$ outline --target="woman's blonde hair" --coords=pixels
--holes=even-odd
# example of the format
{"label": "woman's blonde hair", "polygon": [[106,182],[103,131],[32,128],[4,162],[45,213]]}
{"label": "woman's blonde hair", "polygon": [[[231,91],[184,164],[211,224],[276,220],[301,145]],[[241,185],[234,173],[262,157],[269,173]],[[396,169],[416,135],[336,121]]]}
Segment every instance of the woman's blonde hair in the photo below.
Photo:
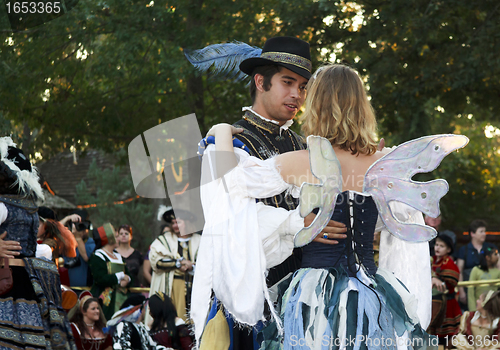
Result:
{"label": "woman's blonde hair", "polygon": [[305,103],[305,111],[302,117],[303,121],[302,130],[305,135],[315,135],[327,138],[333,146],[349,151],[353,154],[363,154],[370,155],[376,152],[377,144],[376,137],[377,125],[373,109],[367,97],[364,86],[356,71],[344,65],[334,64],[319,68],[316,74],[309,81],[307,88],[307,95]]}

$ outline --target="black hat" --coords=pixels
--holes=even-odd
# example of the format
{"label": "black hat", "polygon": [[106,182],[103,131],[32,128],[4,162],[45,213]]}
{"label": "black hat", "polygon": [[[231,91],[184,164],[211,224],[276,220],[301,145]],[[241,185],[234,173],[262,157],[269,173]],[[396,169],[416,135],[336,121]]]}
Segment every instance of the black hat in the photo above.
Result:
{"label": "black hat", "polygon": [[454,246],[452,238],[447,234],[443,233],[439,233],[436,239],[439,239],[445,243],[450,249],[449,255],[453,254],[454,250]]}
{"label": "black hat", "polygon": [[57,220],[57,216],[54,211],[50,208],[43,206],[42,206],[38,208],[38,214],[40,218],[47,219]]}
{"label": "black hat", "polygon": [[278,65],[286,68],[294,72],[307,79],[310,79],[311,75],[312,67],[310,51],[310,47],[308,43],[295,37],[275,37],[267,40],[261,53],[260,57],[254,57],[243,60],[239,66],[241,71],[248,75],[252,75],[255,68],[259,66],[270,65]]}
{"label": "black hat", "polygon": [[165,211],[162,216],[163,220],[164,220],[169,224],[173,221],[171,220],[178,218],[182,220],[189,221],[194,221],[195,219],[195,215],[190,212],[186,210],[178,209],[176,209],[174,214],[174,209],[170,206],[165,208]]}
{"label": "black hat", "polygon": [[15,144],[10,137],[0,137],[0,176],[1,180],[0,191],[4,194],[11,194],[11,191],[14,191],[21,195],[43,200],[44,198],[43,192],[39,182],[38,172],[36,167],[32,166],[28,158],[21,149],[17,148]]}

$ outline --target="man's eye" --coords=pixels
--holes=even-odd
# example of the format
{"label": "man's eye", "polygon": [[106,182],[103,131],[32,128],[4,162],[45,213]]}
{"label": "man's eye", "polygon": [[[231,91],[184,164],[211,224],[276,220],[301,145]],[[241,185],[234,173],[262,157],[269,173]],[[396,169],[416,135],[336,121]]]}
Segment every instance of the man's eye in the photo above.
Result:
{"label": "man's eye", "polygon": [[306,91],[306,86],[301,86],[299,89],[302,91]]}

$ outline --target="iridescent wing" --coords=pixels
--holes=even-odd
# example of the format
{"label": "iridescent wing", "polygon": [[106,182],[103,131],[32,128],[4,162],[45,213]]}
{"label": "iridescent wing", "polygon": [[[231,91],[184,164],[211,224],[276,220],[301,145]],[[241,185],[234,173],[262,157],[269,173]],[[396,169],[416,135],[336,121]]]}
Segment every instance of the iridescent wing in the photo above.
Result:
{"label": "iridescent wing", "polygon": [[437,168],[444,157],[453,151],[464,147],[468,142],[468,138],[461,135],[446,134],[448,135],[436,135],[424,137],[407,142],[399,146],[376,162],[369,168],[365,176],[364,185],[364,192],[372,195],[382,219],[389,232],[405,241],[421,242],[428,241],[436,236],[437,232],[431,227],[418,224],[406,224],[398,221],[387,204],[391,201],[398,201],[406,204],[432,217],[436,217],[440,214],[439,201],[448,191],[448,183],[442,179],[425,182],[416,182],[411,179],[413,175],[432,171]]}
{"label": "iridescent wing", "polygon": [[342,185],[341,167],[330,142],[326,139],[316,136],[308,136],[307,141],[310,161],[311,173],[321,181],[321,185],[306,183],[302,184],[300,192],[300,215],[303,217],[307,216],[315,207],[320,209],[315,219],[310,226],[304,228],[295,235],[294,241],[295,247],[301,247],[311,242],[322,230],[327,225],[333,214],[338,194],[341,193]]}

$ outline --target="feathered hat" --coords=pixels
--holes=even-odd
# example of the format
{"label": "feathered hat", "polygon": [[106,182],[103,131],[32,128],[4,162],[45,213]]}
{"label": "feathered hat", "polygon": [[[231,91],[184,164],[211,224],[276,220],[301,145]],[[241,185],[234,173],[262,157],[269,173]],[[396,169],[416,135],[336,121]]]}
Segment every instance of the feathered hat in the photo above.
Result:
{"label": "feathered hat", "polygon": [[162,218],[166,223],[171,224],[172,220],[177,218],[176,213],[178,217],[183,220],[192,221],[196,219],[195,215],[192,213],[186,210],[180,209],[175,209],[175,213],[172,207],[173,206],[168,206],[160,205],[159,210],[158,208],[157,218],[160,222]]}
{"label": "feathered hat", "polygon": [[29,160],[19,148],[18,149],[10,137],[0,137],[0,194],[3,190],[3,194],[13,194],[13,192],[37,200],[43,200],[44,198],[43,192],[39,180],[38,172],[36,167],[32,166]]}
{"label": "feathered hat", "polygon": [[233,79],[236,81],[242,80],[248,75],[252,75],[254,69],[259,66],[268,65],[276,65],[284,67],[294,72],[307,79],[311,77],[312,66],[309,43],[294,37],[275,37],[267,40],[263,49],[240,42],[227,43],[210,45],[200,50],[184,50],[185,55],[189,62],[197,69],[203,72],[207,72],[212,67],[212,74],[222,77]]}

